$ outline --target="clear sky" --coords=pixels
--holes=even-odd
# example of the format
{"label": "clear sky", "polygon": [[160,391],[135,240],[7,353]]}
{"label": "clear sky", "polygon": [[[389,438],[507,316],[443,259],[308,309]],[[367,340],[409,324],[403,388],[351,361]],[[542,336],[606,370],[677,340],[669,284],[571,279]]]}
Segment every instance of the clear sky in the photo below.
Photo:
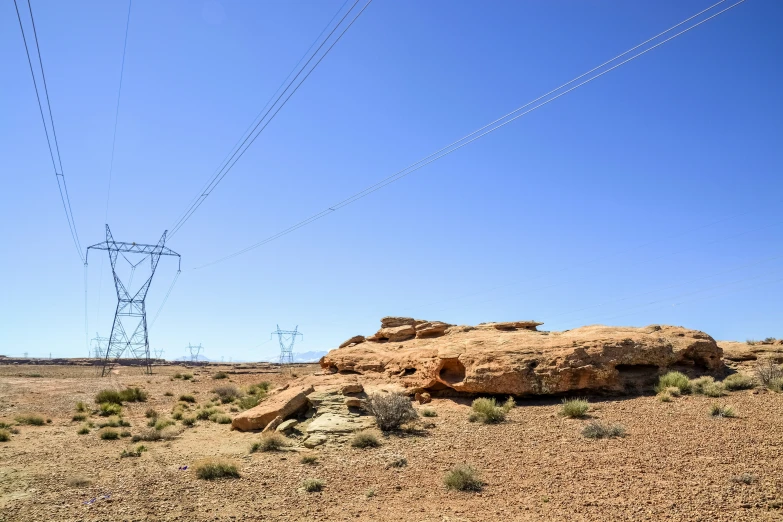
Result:
{"label": "clear sky", "polygon": [[[555,331],[595,323],[624,325],[675,324],[706,331],[717,339],[783,337],[783,67],[783,2],[752,0],[437,162],[313,224],[244,255],[204,269],[192,269],[269,236],[367,186],[709,6],[712,1],[451,1],[375,0],[188,223],[166,244],[182,255],[183,272],[149,337],[170,358],[184,355],[188,342],[202,343],[207,358],[255,359],[276,354],[276,341],[266,342],[277,324],[305,332],[296,351],[327,350],[352,335],[374,333],[383,315],[403,315],[462,324],[533,318]],[[134,1],[130,20],[108,220],[116,240],[154,243],[186,207],[343,1]],[[0,354],[85,356],[83,267],[71,242],[51,166],[13,2],[0,2],[0,147],[3,298],[0,302]],[[32,1],[76,226],[85,245],[103,242],[109,164],[127,8],[125,1]],[[89,254],[88,335],[109,335],[116,300],[105,252]],[[162,259],[147,300],[153,317],[177,269],[175,260]]]}

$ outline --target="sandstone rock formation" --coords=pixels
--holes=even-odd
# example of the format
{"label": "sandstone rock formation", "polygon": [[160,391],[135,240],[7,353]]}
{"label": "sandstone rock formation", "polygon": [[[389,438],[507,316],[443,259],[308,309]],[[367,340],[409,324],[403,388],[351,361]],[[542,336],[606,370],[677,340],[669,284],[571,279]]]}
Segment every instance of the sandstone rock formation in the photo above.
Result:
{"label": "sandstone rock formation", "polygon": [[314,388],[310,385],[291,387],[273,395],[260,404],[237,415],[232,422],[232,428],[242,431],[257,430],[263,429],[274,421],[273,429],[285,419],[309,406],[307,395],[313,393]]}
{"label": "sandstone rock formation", "polygon": [[[366,385],[371,380],[397,384],[411,394],[449,395],[456,392],[525,395],[561,394],[585,392],[620,393],[652,385],[659,374],[669,370],[679,370],[694,374],[719,372],[723,369],[722,350],[710,336],[702,332],[673,326],[650,326],[645,328],[589,326],[562,332],[539,332],[535,328],[542,323],[527,321],[482,324],[475,327],[455,326],[409,318],[387,317],[382,320],[381,329],[363,343],[332,350],[320,360],[324,372],[335,374],[360,374]],[[417,335],[436,324],[443,333],[435,337]]]}

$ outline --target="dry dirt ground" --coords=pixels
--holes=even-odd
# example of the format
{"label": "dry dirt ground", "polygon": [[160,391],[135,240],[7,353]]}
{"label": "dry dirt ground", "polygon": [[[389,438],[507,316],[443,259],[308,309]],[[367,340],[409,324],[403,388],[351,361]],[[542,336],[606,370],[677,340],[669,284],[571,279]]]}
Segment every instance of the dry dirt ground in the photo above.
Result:
{"label": "dry dirt ground", "polygon": [[[143,375],[140,368],[122,368],[119,374],[100,379],[92,368],[65,366],[0,366],[0,421],[12,422],[20,413],[37,413],[53,421],[43,426],[22,426],[9,442],[0,442],[0,521],[265,520],[385,520],[424,521],[523,520],[722,520],[783,520],[783,393],[740,391],[719,399],[688,395],[663,404],[652,395],[620,399],[592,399],[591,417],[624,425],[628,433],[623,439],[587,440],[579,432],[586,421],[560,418],[558,400],[520,400],[504,424],[492,425],[468,423],[469,401],[438,399],[428,406],[439,414],[422,434],[384,436],[380,448],[358,449],[346,445],[249,454],[249,447],[260,435],[230,431],[229,426],[202,421],[173,440],[143,443],[150,449],[139,458],[120,458],[121,450],[137,446],[126,439],[103,441],[96,431],[77,436],[78,422],[71,422],[77,400],[91,404],[99,389],[138,386],[149,392],[148,402],[128,404],[122,408],[134,434],[146,427],[145,410],[151,407],[168,415],[180,394],[193,394],[201,404],[219,382],[211,378],[218,368],[156,367],[154,376]],[[445,472],[458,463],[468,463],[480,470],[487,485],[478,493],[447,491],[442,482]],[[191,465],[199,459],[216,455],[236,461],[242,478],[207,481],[196,478]],[[252,370],[231,376],[232,383],[242,386],[266,380],[280,385],[291,376]],[[711,418],[707,411],[714,402],[733,405],[738,418]],[[300,487],[306,477],[325,480],[323,492],[306,494]],[[92,480],[84,487],[68,486],[68,479],[79,476]],[[300,463],[301,454],[316,454],[319,462],[313,466]],[[194,372],[194,381],[172,380],[174,372]],[[387,467],[388,462],[403,456],[408,462],[404,468]],[[745,473],[754,476],[750,485],[731,479]]]}

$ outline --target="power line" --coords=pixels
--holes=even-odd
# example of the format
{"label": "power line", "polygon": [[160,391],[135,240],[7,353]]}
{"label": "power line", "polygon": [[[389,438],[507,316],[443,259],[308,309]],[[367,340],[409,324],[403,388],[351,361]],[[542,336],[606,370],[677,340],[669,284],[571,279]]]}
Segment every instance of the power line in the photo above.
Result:
{"label": "power line", "polygon": [[177,280],[181,273],[181,270],[178,270],[164,298],[151,323],[149,328],[152,328],[166,303],[177,281]]}
{"label": "power line", "polygon": [[[299,76],[305,71],[310,63],[318,54],[356,6],[360,0],[355,0],[354,3],[305,63],[283,91],[278,96],[239,147],[230,156],[228,160],[218,171],[183,215],[172,228],[171,235],[173,236],[195,212],[239,160],[285,105],[304,83],[370,4],[373,0],[369,0],[365,4],[341,32],[288,95],[285,94],[294,84]],[[275,110],[275,107],[285,95],[286,97]]]}
{"label": "power line", "polygon": [[[429,164],[440,159],[526,115],[631,61],[684,34],[746,1],[739,1],[642,51],[554,96],[536,105],[539,101],[640,47],[720,4],[721,2],[688,18],[647,41],[632,48],[616,57],[526,104],[454,142],[425,157],[390,176],[339,202],[276,234],[254,244],[214,261],[195,267],[195,269],[204,268],[232,258],[264,245],[322,218],[399,180]],[[534,106],[523,112],[519,111],[532,105]]]}
{"label": "power line", "polygon": [[[59,146],[56,135],[55,124],[51,107],[42,59],[30,0],[27,1],[40,70],[50,123],[48,125],[45,117],[39,89],[35,74],[24,28],[18,6],[17,0],[14,0],[15,7],[23,40],[41,117],[45,132],[47,142],[61,200],[73,242],[81,261],[85,260],[75,223],[62,165]],[[52,131],[50,138],[49,125]]]}

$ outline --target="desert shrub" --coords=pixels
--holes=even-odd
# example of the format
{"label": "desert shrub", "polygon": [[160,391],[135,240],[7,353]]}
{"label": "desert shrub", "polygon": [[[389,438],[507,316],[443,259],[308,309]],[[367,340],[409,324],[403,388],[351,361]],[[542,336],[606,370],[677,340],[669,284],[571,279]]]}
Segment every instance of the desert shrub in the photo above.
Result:
{"label": "desert shrub", "polygon": [[141,457],[143,452],[147,451],[147,447],[140,445],[134,450],[123,450],[121,454],[120,453],[120,458],[136,458]]}
{"label": "desert shrub", "polygon": [[739,390],[752,389],[755,385],[754,379],[750,376],[738,373],[734,373],[723,380],[723,385],[725,389],[732,391]]}
{"label": "desert shrub", "polygon": [[[185,412],[183,409],[179,408],[174,408],[172,411],[172,418],[175,420],[182,420],[184,417]],[[153,424],[149,424],[151,425],[155,424],[154,423],[154,421]],[[153,422],[155,419],[152,419]]]}
{"label": "desert shrub", "polygon": [[87,415],[80,413],[76,414],[74,414],[72,418],[72,421],[76,422],[80,422],[86,420],[87,416]]}
{"label": "desert shrub", "polygon": [[178,436],[182,430],[174,425],[163,428],[162,430],[158,430],[151,428],[144,430],[138,434],[133,436],[131,440],[134,442],[144,441],[148,441],[171,440]]}
{"label": "desert shrub", "polygon": [[173,376],[173,379],[182,379],[183,377],[183,376],[180,372],[176,372]]}
{"label": "desert shrub", "polygon": [[365,497],[369,499],[370,498],[374,497],[376,494],[375,490],[373,489],[368,489],[366,493],[365,492]]}
{"label": "desert shrub", "polygon": [[99,433],[99,437],[103,440],[115,440],[119,438],[119,432],[111,428],[103,428]]}
{"label": "desert shrub", "polygon": [[211,407],[207,407],[197,411],[196,416],[198,420],[207,420],[213,415],[217,413],[223,413],[219,409]]}
{"label": "desert shrub", "polygon": [[767,385],[770,390],[778,393],[783,392],[783,378],[777,378],[770,380],[770,381],[768,385]]}
{"label": "desert shrub", "polygon": [[748,473],[742,473],[742,474],[730,477],[731,482],[742,484],[749,485],[755,482],[757,478],[753,475]]}
{"label": "desert shrub", "polygon": [[366,431],[362,431],[355,434],[352,438],[350,443],[352,447],[359,448],[372,448],[380,446],[381,444],[377,437],[374,433]]}
{"label": "desert shrub", "polygon": [[239,412],[240,411],[238,407],[232,405],[229,409],[230,412],[235,413]]}
{"label": "desert shrub", "polygon": [[712,382],[704,386],[702,392],[705,396],[714,398],[724,396],[727,394],[723,385],[723,384],[716,382]]}
{"label": "desert shrub", "polygon": [[225,372],[222,371],[218,372],[213,375],[213,379],[219,380],[222,379],[226,379],[228,378],[228,374]]}
{"label": "desert shrub", "polygon": [[373,393],[366,399],[366,409],[370,414],[374,415],[379,428],[384,431],[390,431],[398,428],[401,424],[415,420],[418,416],[416,411],[413,407],[409,398],[401,393],[391,393],[387,394]]}
{"label": "desert shrub", "polygon": [[731,406],[720,405],[718,404],[712,404],[710,410],[710,415],[716,417],[724,417],[731,418],[736,417],[736,414]]}
{"label": "desert shrub", "polygon": [[151,419],[156,418],[160,415],[158,413],[155,409],[151,408],[148,408],[145,412],[145,417]]}
{"label": "desert shrub", "polygon": [[596,421],[592,421],[585,425],[582,431],[582,435],[587,438],[597,439],[621,437],[625,436],[626,430],[621,424],[606,424]]}
{"label": "desert shrub", "polygon": [[563,399],[560,412],[560,415],[571,418],[580,418],[585,416],[589,409],[589,404],[587,400],[583,399]]}
{"label": "desert shrub", "polygon": [[185,394],[184,394],[179,397],[179,401],[185,402],[188,403],[196,403],[196,399],[193,395]]}
{"label": "desert shrub", "polygon": [[210,416],[209,420],[218,424],[228,424],[232,422],[231,416],[221,413],[217,413]]}
{"label": "desert shrub", "polygon": [[302,487],[304,491],[309,493],[322,491],[325,484],[324,480],[316,479],[305,479],[302,483]]}
{"label": "desert shrub", "polygon": [[87,407],[85,403],[81,401],[80,401],[78,402],[77,403],[75,409],[78,412],[85,412],[87,411]]}
{"label": "desert shrub", "polygon": [[284,447],[290,446],[288,439],[279,433],[274,432],[272,433],[267,433],[262,435],[259,441],[253,443],[250,449],[250,453],[259,452],[264,452],[277,451]]}
{"label": "desert shrub", "polygon": [[243,397],[237,401],[237,404],[240,409],[245,410],[252,408],[258,405],[260,401],[259,396],[255,395],[249,395],[244,397]]}
{"label": "desert shrub", "polygon": [[148,397],[147,393],[137,387],[133,388],[128,387],[120,392],[120,397],[123,402],[145,402]]}
{"label": "desert shrub", "polygon": [[470,422],[479,421],[489,424],[502,422],[505,418],[507,411],[504,407],[498,406],[494,398],[478,398],[473,401],[472,406],[472,412],[469,418]]}
{"label": "desert shrub", "polygon": [[77,432],[78,435],[83,435],[91,433],[90,432],[90,428],[86,425],[84,425],[80,427],[80,428]]}
{"label": "desert shrub", "polygon": [[429,417],[427,418],[437,417],[437,413],[435,410],[427,408],[428,409],[422,409],[420,412],[423,417]]}
{"label": "desert shrub", "polygon": [[98,404],[107,403],[111,403],[121,405],[122,401],[121,396],[119,391],[111,389],[102,390],[96,394],[95,401]]}
{"label": "desert shrub", "polygon": [[166,391],[163,396],[170,397],[174,395],[173,392],[169,391]]}
{"label": "desert shrub", "polygon": [[657,394],[657,397],[660,402],[672,402],[673,399],[670,393],[664,391]]}
{"label": "desert shrub", "polygon": [[192,374],[183,374],[182,377],[182,379],[186,380],[190,380],[194,377],[193,376]]}
{"label": "desert shrub", "polygon": [[127,430],[122,430],[120,433],[120,437],[123,438],[131,437],[131,432]]}
{"label": "desert shrub", "polygon": [[387,467],[388,468],[401,468],[407,466],[408,463],[406,458],[402,457],[399,457],[388,462]]}
{"label": "desert shrub", "polygon": [[119,404],[110,402],[104,402],[99,405],[99,410],[98,412],[100,416],[107,416],[118,415],[122,412],[122,408]]}
{"label": "desert shrub", "polygon": [[105,428],[109,427],[114,428],[120,427],[120,421],[118,417],[110,417],[105,420],[97,424],[98,428]]}
{"label": "desert shrub", "polygon": [[158,431],[160,431],[169,426],[171,426],[175,425],[175,421],[168,419],[157,419],[154,425],[154,429]]}
{"label": "desert shrub", "polygon": [[85,477],[78,475],[67,478],[66,483],[69,487],[84,487],[89,485],[93,482],[91,480]]}
{"label": "desert shrub", "polygon": [[783,379],[783,369],[770,358],[758,360],[755,369],[758,380],[765,386],[769,386],[774,380]]}
{"label": "desert shrub", "polygon": [[183,426],[191,427],[195,425],[197,420],[195,416],[186,416],[188,417],[183,417],[182,422]]}
{"label": "desert shrub", "polygon": [[45,424],[44,418],[38,415],[32,414],[23,414],[15,417],[16,422],[22,425],[41,426]]}
{"label": "desert shrub", "polygon": [[5,429],[0,429],[0,442],[6,442],[10,440],[11,438],[11,434],[9,430]]}
{"label": "desert shrub", "polygon": [[208,480],[212,480],[222,478],[240,478],[240,475],[235,464],[226,460],[218,459],[207,459],[194,464],[194,469],[198,478]]}
{"label": "desert shrub", "polygon": [[673,386],[665,388],[665,392],[666,392],[673,397],[680,397],[682,394],[680,388]]}
{"label": "desert shrub", "polygon": [[257,384],[251,385],[248,389],[248,394],[266,394],[271,386],[271,385],[268,381],[263,381]]}
{"label": "desert shrub", "polygon": [[685,374],[675,371],[671,371],[659,377],[659,381],[656,387],[656,391],[660,392],[665,390],[669,387],[677,387],[683,394],[691,392],[691,382]]}
{"label": "desert shrub", "polygon": [[698,378],[691,381],[691,392],[695,394],[704,394],[705,387],[715,382],[714,378],[710,376],[703,376]]}
{"label": "desert shrub", "polygon": [[232,386],[223,386],[216,388],[212,390],[220,399],[220,401],[224,404],[234,401],[234,400],[239,398],[243,395],[236,386]]}
{"label": "desert shrub", "polygon": [[752,345],[750,346],[758,344],[757,343],[757,341],[752,339],[747,339],[745,344]]}
{"label": "desert shrub", "polygon": [[303,455],[300,459],[300,463],[309,465],[313,465],[317,464],[318,460],[317,456],[313,455]]}
{"label": "desert shrub", "polygon": [[483,488],[484,484],[476,469],[471,466],[466,464],[455,466],[455,467],[446,474],[444,478],[444,483],[447,489],[452,489],[460,491],[479,491]]}

